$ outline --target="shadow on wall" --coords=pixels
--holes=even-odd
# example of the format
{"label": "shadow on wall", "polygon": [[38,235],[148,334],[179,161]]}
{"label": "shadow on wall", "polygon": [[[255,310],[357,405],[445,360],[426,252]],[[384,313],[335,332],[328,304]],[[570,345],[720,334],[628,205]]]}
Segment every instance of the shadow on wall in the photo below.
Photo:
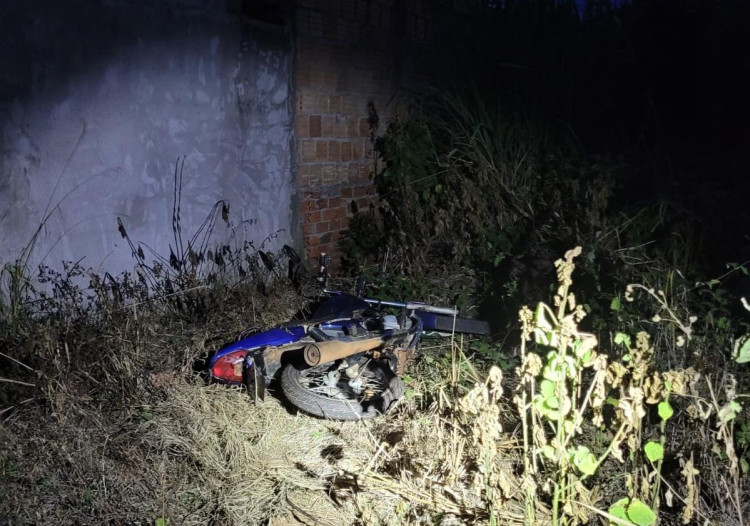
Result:
{"label": "shadow on wall", "polygon": [[[165,1],[135,8],[129,0],[110,0],[99,6],[90,2],[32,3],[10,0],[0,6],[0,168],[0,264],[16,260],[39,229],[29,263],[33,268],[42,263],[60,269],[63,261],[79,261],[98,270],[116,273],[134,266],[131,253],[118,232],[116,218],[121,218],[133,238],[166,253],[172,236],[173,173],[176,159],[184,158],[181,220],[184,231],[195,232],[219,200],[231,202],[233,217],[247,219],[236,225],[244,239],[258,243],[272,232],[282,231],[275,241],[279,246],[292,242],[291,111],[291,44],[287,28],[259,23],[228,11],[225,2]],[[229,233],[216,230],[217,243],[227,240]]]}

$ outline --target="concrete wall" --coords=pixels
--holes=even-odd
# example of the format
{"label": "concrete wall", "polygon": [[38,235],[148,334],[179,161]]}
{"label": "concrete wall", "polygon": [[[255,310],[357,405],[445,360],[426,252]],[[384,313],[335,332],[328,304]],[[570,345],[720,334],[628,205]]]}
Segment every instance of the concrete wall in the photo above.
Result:
{"label": "concrete wall", "polygon": [[[118,232],[116,219],[120,217],[133,240],[143,242],[167,257],[172,234],[173,177],[176,160],[184,155],[181,219],[185,239],[196,230],[218,199],[230,201],[230,216],[240,237],[257,241],[281,229],[285,230],[271,245],[292,242],[298,213],[291,164],[292,115],[291,38],[288,29],[252,22],[228,11],[224,0],[175,0],[145,1],[122,0],[46,2],[3,0],[0,10],[0,265],[16,258],[48,214],[30,261],[32,266],[42,263],[58,268],[63,260],[79,261],[87,266],[115,273],[134,266],[130,251]],[[220,221],[214,234],[219,242],[230,234]]]}

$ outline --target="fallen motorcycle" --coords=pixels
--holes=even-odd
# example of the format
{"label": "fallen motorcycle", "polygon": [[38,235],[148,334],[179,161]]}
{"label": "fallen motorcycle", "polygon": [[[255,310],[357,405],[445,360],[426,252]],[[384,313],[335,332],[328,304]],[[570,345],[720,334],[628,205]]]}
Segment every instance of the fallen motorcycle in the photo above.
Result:
{"label": "fallen motorcycle", "polygon": [[[308,320],[290,322],[249,336],[225,346],[215,353],[208,363],[211,377],[216,381],[233,385],[244,385],[256,401],[263,399],[266,388],[272,380],[280,375],[281,390],[292,405],[310,414],[334,420],[356,420],[370,418],[386,413],[406,391],[401,376],[408,360],[415,352],[425,332],[489,334],[488,322],[458,317],[455,309],[428,305],[420,302],[395,302],[363,297],[364,282],[359,280],[355,295],[326,289],[330,259],[322,255],[317,278],[325,299]],[[290,255],[290,270],[299,259],[288,246],[284,250]]]}

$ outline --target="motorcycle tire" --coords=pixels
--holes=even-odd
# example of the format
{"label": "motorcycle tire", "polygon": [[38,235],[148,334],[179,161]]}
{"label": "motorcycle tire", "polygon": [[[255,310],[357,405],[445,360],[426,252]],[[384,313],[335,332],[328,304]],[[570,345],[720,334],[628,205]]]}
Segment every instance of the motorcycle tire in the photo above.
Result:
{"label": "motorcycle tire", "polygon": [[365,379],[364,389],[352,389],[345,373],[348,364],[341,362],[331,362],[312,367],[302,364],[291,363],[284,368],[281,378],[281,388],[290,403],[303,411],[313,415],[333,420],[357,420],[373,418],[387,413],[405,392],[403,381],[383,362],[363,358],[360,363],[363,368],[357,377]]}
{"label": "motorcycle tire", "polygon": [[465,333],[479,335],[490,335],[490,327],[487,321],[456,317],[455,320],[455,326],[453,316],[435,316],[434,329],[441,332],[452,333],[450,332],[461,333]]}

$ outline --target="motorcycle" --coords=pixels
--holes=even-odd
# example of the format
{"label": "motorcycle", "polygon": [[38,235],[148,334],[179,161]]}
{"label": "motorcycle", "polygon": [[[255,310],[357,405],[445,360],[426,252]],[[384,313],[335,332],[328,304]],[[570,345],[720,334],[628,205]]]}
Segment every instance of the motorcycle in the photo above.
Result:
{"label": "motorcycle", "polygon": [[[289,322],[243,338],[220,349],[209,360],[208,368],[213,381],[237,386],[244,385],[256,402],[264,399],[265,389],[273,379],[280,377],[281,390],[292,405],[312,415],[335,420],[355,420],[372,418],[387,413],[405,392],[402,376],[407,362],[416,351],[425,332],[449,333],[489,334],[489,324],[483,321],[457,317],[457,312],[454,308],[438,307],[415,301],[397,302],[364,297],[365,282],[360,277],[354,294],[326,289],[330,258],[324,254],[320,256],[317,281],[325,299],[309,319]],[[298,276],[299,257],[286,245],[282,251],[289,256],[289,275]],[[273,261],[266,254],[261,254],[264,264],[271,269]]]}

